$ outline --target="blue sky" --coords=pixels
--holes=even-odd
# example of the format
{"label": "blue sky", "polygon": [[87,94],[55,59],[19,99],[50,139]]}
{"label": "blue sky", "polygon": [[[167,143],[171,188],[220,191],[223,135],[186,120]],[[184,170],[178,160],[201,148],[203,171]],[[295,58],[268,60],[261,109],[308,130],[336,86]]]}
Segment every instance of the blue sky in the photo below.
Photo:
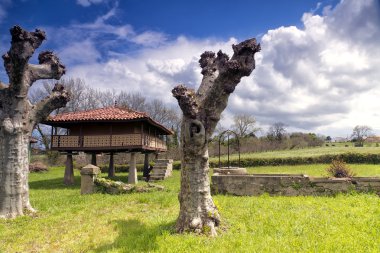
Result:
{"label": "blue sky", "polygon": [[[93,0],[62,1],[26,0],[17,1],[0,0],[0,50],[2,54],[9,48],[9,28],[17,23],[29,31],[39,27],[46,31],[48,40],[41,46],[41,50],[51,49],[56,52],[68,69],[67,76],[83,78],[88,85],[100,89],[126,90],[132,92],[141,92],[149,98],[161,97],[169,106],[176,106],[176,102],[171,96],[170,89],[178,83],[184,83],[195,88],[202,81],[197,61],[201,53],[206,50],[223,50],[231,55],[231,44],[255,36],[262,44],[262,52],[257,55],[257,67],[252,76],[244,79],[232,96],[222,121],[224,126],[229,127],[233,114],[242,113],[253,115],[264,129],[274,122],[281,121],[288,125],[290,130],[309,131],[336,136],[348,136],[355,125],[368,124],[380,135],[380,105],[376,101],[380,93],[380,49],[380,0],[310,1],[293,0],[289,1],[215,1],[195,0],[191,1]],[[8,82],[4,70],[0,67],[0,80]]]}

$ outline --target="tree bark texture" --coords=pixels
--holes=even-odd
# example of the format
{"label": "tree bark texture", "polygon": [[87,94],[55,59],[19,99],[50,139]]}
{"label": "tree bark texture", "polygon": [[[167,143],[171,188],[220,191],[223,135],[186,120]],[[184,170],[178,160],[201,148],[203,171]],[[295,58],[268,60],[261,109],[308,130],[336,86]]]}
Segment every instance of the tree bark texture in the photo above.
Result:
{"label": "tree bark texture", "polygon": [[60,62],[57,56],[49,51],[41,52],[38,57],[39,63],[36,65],[28,63],[34,52],[41,44],[45,37],[45,33],[39,29],[34,32],[29,32],[24,30],[18,26],[14,26],[10,31],[12,38],[10,50],[2,56],[6,72],[9,78],[9,86],[0,82],[0,218],[11,218],[23,215],[25,210],[34,212],[29,200],[28,173],[29,173],[28,146],[32,131],[36,124],[47,117],[53,110],[65,106],[70,98],[69,94],[61,85],[56,84],[50,95],[36,104],[32,104],[28,99],[28,91],[34,82],[40,79],[59,79],[65,73],[65,68]]}
{"label": "tree bark texture", "polygon": [[236,86],[244,76],[249,76],[255,67],[254,54],[260,50],[260,44],[257,44],[255,39],[250,39],[232,46],[234,53],[231,59],[225,54],[220,51],[216,55],[212,52],[204,52],[199,61],[202,70],[203,80],[197,92],[182,85],[179,85],[172,90],[173,96],[177,99],[183,114],[181,130],[181,188],[179,196],[180,208],[180,212],[176,224],[176,229],[178,233],[189,232],[204,233],[214,236],[217,234],[216,229],[220,223],[220,216],[210,194],[208,144],[223,111],[226,108],[229,96],[235,89]]}

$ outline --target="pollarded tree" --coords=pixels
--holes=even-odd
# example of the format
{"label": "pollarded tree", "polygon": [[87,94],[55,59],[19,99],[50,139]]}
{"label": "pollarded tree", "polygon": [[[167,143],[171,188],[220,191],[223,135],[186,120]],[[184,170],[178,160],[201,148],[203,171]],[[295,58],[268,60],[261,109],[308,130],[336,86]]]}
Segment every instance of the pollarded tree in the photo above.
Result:
{"label": "pollarded tree", "polygon": [[260,50],[260,45],[256,43],[256,39],[250,39],[232,46],[234,53],[231,59],[225,54],[219,51],[216,57],[214,52],[204,52],[199,62],[202,69],[203,78],[197,92],[182,85],[176,87],[171,91],[178,102],[183,114],[183,118],[181,128],[181,188],[179,196],[180,206],[180,212],[177,220],[176,227],[177,232],[193,231],[199,233],[204,232],[212,235],[216,235],[216,228],[220,222],[220,216],[210,194],[208,145],[223,110],[226,108],[229,96],[235,89],[236,86],[244,76],[249,76],[255,67],[254,54]]}
{"label": "pollarded tree", "polygon": [[28,146],[32,131],[35,125],[45,118],[55,109],[65,106],[70,97],[69,94],[62,85],[56,84],[52,92],[49,96],[35,104],[31,103],[28,98],[28,91],[31,85],[36,81],[40,79],[59,79],[65,72],[65,67],[60,63],[59,58],[49,51],[41,52],[38,57],[39,63],[38,65],[28,63],[34,52],[41,44],[46,37],[44,32],[40,30],[33,32],[24,31],[20,26],[14,26],[10,31],[12,38],[10,50],[3,57],[5,70],[9,78],[9,85],[0,84],[0,217],[5,218],[12,218],[18,216],[23,215],[25,210],[34,212],[29,200],[28,171],[29,162],[28,159]]}

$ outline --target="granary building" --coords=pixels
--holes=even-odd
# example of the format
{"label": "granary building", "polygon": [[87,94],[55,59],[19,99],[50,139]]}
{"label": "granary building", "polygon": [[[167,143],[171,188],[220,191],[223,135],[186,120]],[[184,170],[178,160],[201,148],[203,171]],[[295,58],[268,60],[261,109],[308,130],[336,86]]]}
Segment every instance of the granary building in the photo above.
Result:
{"label": "granary building", "polygon": [[136,153],[144,153],[146,162],[149,153],[155,153],[167,151],[166,140],[166,136],[172,134],[172,131],[153,119],[146,112],[140,112],[116,106],[77,112],[65,113],[50,117],[42,123],[52,126],[51,141],[51,150],[55,150],[67,154],[65,178],[68,171],[72,170],[72,155],[78,152],[83,152],[92,154],[92,164],[96,165],[96,154],[103,153],[110,153],[109,176],[114,176],[113,154],[120,152],[129,152],[131,156],[128,181],[131,183],[137,183],[136,164]]}

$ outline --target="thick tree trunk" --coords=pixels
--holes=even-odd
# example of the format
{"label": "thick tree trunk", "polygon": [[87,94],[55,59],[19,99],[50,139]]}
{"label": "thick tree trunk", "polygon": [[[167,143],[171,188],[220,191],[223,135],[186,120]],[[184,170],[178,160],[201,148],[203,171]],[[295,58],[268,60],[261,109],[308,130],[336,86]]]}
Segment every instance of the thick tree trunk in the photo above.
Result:
{"label": "thick tree trunk", "polygon": [[65,73],[65,68],[60,62],[58,58],[51,52],[47,51],[40,53],[38,57],[39,63],[38,65],[28,63],[34,52],[41,44],[45,37],[45,33],[39,29],[34,32],[27,32],[18,26],[14,26],[10,31],[12,36],[11,49],[2,56],[5,69],[9,78],[10,83],[6,86],[0,83],[0,217],[5,218],[11,218],[23,215],[25,210],[34,212],[29,200],[29,190],[28,183],[29,163],[28,154],[29,142],[34,126],[44,119],[55,109],[65,106],[70,98],[69,92],[65,91],[62,85],[56,84],[50,95],[36,104],[32,104],[28,99],[28,91],[34,82],[40,79],[58,79]]}
{"label": "thick tree trunk", "polygon": [[181,150],[182,156],[181,163],[181,188],[179,196],[180,206],[180,213],[176,225],[176,230],[181,233],[187,231],[199,233],[205,233],[213,236],[217,235],[216,228],[220,223],[220,217],[210,193],[208,144],[223,111],[226,108],[229,96],[232,93],[242,77],[250,75],[255,66],[254,54],[260,50],[260,45],[256,44],[256,39],[250,39],[233,46],[234,54],[231,59],[225,54],[219,51],[216,57],[214,52],[206,52],[202,54],[199,62],[202,69],[203,78],[200,86],[196,92],[182,85],[175,87],[172,91],[173,95],[178,101],[180,107],[183,113],[183,118],[181,132]]}
{"label": "thick tree trunk", "polygon": [[210,193],[209,170],[208,144],[204,127],[201,122],[184,117],[183,119],[181,133],[181,144],[183,152],[181,163],[181,190],[179,195],[180,207],[180,213],[176,225],[176,230],[181,233],[187,231],[193,231],[197,233],[205,233],[213,236],[217,234],[215,227],[219,225],[220,219],[218,211],[213,201]]}
{"label": "thick tree trunk", "polygon": [[28,151],[29,139],[29,135],[24,133],[19,129],[15,129],[10,133],[5,134],[2,129],[0,136],[1,141],[0,150],[0,217],[5,218],[13,218],[20,215],[23,215],[25,210],[34,212],[34,209],[30,206],[29,195],[28,178],[29,170]]}

